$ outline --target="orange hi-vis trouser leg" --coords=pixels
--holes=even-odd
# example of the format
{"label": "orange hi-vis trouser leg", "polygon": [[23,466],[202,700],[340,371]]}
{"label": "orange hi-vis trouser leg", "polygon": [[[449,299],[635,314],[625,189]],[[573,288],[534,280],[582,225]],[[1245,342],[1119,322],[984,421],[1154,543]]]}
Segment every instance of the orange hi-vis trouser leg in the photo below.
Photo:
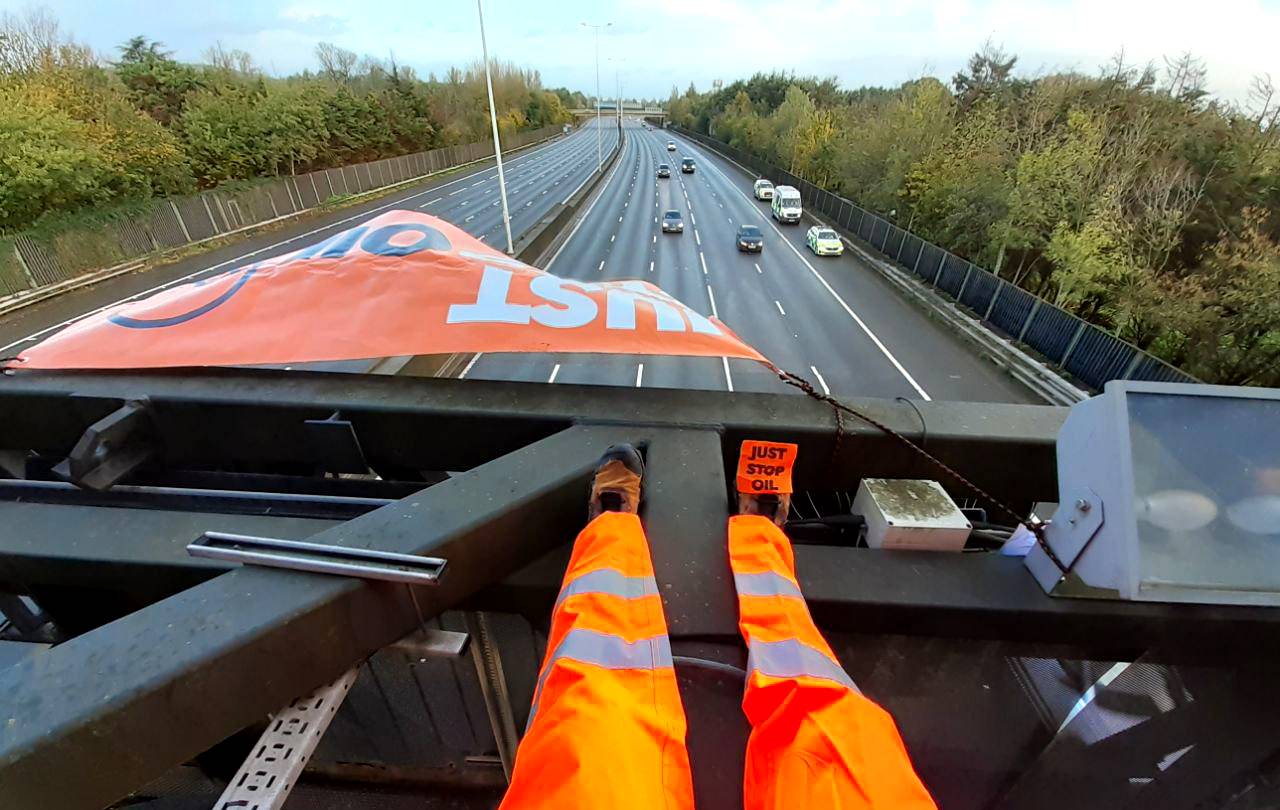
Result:
{"label": "orange hi-vis trouser leg", "polygon": [[741,630],[748,647],[748,678],[742,706],[752,728],[747,747],[744,792],[746,810],[881,808],[899,810],[936,807],[914,770],[895,724],[886,711],[859,692],[812,621],[797,582],[791,543],[778,527],[762,516],[735,516],[729,522],[729,555],[738,594]]}
{"label": "orange hi-vis trouser leg", "polygon": [[535,691],[529,725],[518,749],[513,776],[501,808],[524,810],[531,808],[617,808],[691,810],[693,802],[692,776],[685,742],[686,721],[677,686],[667,629],[644,531],[636,514],[606,513],[593,520],[578,537],[553,614],[546,655]]}

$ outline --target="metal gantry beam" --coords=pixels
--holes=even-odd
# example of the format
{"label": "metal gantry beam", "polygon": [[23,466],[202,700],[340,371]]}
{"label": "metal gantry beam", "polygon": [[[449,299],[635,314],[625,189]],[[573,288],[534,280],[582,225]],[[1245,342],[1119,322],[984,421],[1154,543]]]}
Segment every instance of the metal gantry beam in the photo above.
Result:
{"label": "metal gantry beam", "polygon": [[[610,423],[682,429],[697,426],[718,430],[723,435],[722,453],[727,463],[736,458],[738,443],[745,438],[801,442],[802,448],[794,474],[799,488],[853,489],[865,474],[887,477],[937,477],[938,470],[879,429],[845,416],[845,435],[836,454],[835,421],[831,407],[805,396],[643,388],[635,389],[468,380],[382,377],[248,369],[209,369],[198,372],[164,371],[141,373],[26,372],[0,379],[0,450],[36,450],[65,457],[89,425],[145,393],[163,450],[160,462],[168,467],[209,466],[220,462],[320,464],[325,458],[305,423],[339,412],[352,423],[370,463],[442,470],[465,470],[573,424]],[[1048,406],[845,398],[847,403],[910,438],[924,439],[927,449],[1000,498],[1018,504],[1056,498],[1055,438],[1067,410]]]}
{"label": "metal gantry beam", "polygon": [[[14,806],[37,806],[56,795],[62,807],[100,807],[120,798],[139,784],[202,751],[306,691],[333,679],[369,654],[409,633],[419,622],[405,586],[312,574],[244,568],[230,571],[0,672],[0,783]],[[567,542],[582,523],[587,479],[596,459],[608,444],[631,437],[617,427],[572,427],[445,482],[318,534],[313,541],[445,557],[452,569],[437,587],[417,590],[424,615],[434,616],[560,542]]]}
{"label": "metal gantry beam", "polygon": [[[618,440],[642,444],[648,457],[647,496],[642,513],[673,639],[737,649],[736,607],[725,547],[725,521],[732,504],[729,477],[742,439],[793,441],[802,446],[794,478],[799,489],[852,490],[863,476],[937,478],[963,498],[963,488],[895,438],[850,417],[838,439],[830,406],[801,396],[393,378],[232,369],[143,373],[21,373],[0,378],[0,453],[38,475],[72,451],[87,428],[131,401],[144,401],[152,452],[144,464],[101,494],[17,481],[0,489],[0,590],[30,594],[78,637],[0,673],[0,779],[6,800],[33,806],[56,794],[65,806],[100,807],[339,674],[419,625],[406,586],[292,572],[242,569],[186,557],[185,545],[204,531],[215,530],[444,557],[450,570],[438,586],[417,590],[425,617],[457,604],[473,610],[518,612],[544,622],[563,575],[569,542],[584,523],[586,480],[602,449]],[[1160,660],[1213,656],[1274,664],[1280,614],[1258,608],[1051,599],[1014,559],[992,554],[911,553],[797,544],[797,571],[816,621],[830,631],[1022,640],[1136,654],[1159,644]],[[927,449],[1002,499],[1020,506],[1057,496],[1053,445],[1066,410],[1035,406],[850,399],[850,404],[905,435],[927,439]],[[334,456],[309,426],[340,413],[371,467],[421,474],[423,491],[406,493],[403,482],[322,478]],[[724,791],[722,785],[699,780],[698,797]],[[277,496],[293,517],[277,517]]]}

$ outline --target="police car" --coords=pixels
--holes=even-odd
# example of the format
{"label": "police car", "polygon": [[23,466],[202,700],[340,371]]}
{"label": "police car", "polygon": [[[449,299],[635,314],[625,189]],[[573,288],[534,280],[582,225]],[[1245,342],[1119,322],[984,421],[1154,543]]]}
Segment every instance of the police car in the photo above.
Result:
{"label": "police car", "polygon": [[833,229],[820,226],[813,226],[807,232],[806,241],[809,248],[817,255],[841,256],[843,252],[843,242]]}

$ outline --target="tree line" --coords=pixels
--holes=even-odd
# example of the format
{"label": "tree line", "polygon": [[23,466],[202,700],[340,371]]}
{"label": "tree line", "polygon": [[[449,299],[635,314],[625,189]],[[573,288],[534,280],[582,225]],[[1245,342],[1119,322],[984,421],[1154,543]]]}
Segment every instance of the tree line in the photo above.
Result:
{"label": "tree line", "polygon": [[1027,78],[1017,75],[1015,58],[988,44],[949,83],[927,76],[893,88],[842,89],[835,80],[764,73],[708,93],[673,88],[667,107],[671,121],[727,142],[845,196],[1205,380],[1229,384],[1280,386],[1280,99],[1266,76],[1255,80],[1247,103],[1227,105],[1208,96],[1203,64],[1189,55],[1156,66],[1131,66],[1120,56],[1091,76],[1073,72]]}
{"label": "tree line", "polygon": [[[395,60],[361,56],[327,42],[316,46],[316,69],[283,77],[268,76],[248,53],[212,45],[197,65],[178,61],[160,43],[139,35],[122,44],[111,58],[102,57],[65,34],[51,15],[38,9],[22,16],[0,15],[0,233],[25,228],[45,218],[153,196],[188,192],[223,182],[310,171],[491,138],[483,62],[424,78]],[[544,89],[537,72],[494,61],[491,65],[500,134],[570,122],[569,108],[585,101],[580,93]]]}

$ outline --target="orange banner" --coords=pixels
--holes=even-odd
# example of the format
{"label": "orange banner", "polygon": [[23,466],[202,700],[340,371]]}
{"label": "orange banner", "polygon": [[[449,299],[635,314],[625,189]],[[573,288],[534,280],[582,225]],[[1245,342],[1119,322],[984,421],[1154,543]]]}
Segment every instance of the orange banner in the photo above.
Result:
{"label": "orange banner", "polygon": [[798,453],[798,444],[752,440],[744,440],[741,446],[736,481],[737,490],[744,493],[763,494],[792,494],[792,472]]}
{"label": "orange banner", "polygon": [[392,211],[296,252],[252,264],[90,315],[22,353],[11,367],[78,369],[284,364],[428,354],[488,352],[581,352],[735,357],[768,362],[716,318],[704,316],[645,281],[588,282],[557,277],[514,260],[446,222],[416,211]]}

